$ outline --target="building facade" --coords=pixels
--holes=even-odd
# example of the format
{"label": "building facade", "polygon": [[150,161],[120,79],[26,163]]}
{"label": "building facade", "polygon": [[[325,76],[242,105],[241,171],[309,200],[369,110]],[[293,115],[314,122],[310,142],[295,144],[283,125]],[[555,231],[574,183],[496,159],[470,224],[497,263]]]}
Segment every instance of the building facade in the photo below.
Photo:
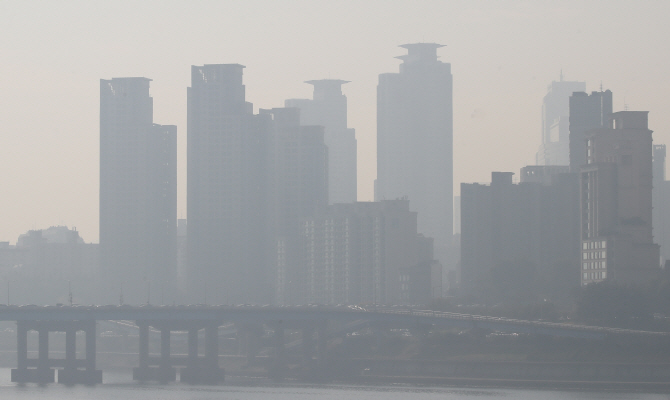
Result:
{"label": "building facade", "polygon": [[311,215],[328,204],[328,186],[329,152],[324,140],[324,128],[320,126],[304,126],[299,123],[302,110],[295,108],[275,108],[267,110],[261,109],[259,114],[270,116],[272,120],[272,145],[270,157],[271,189],[271,216],[274,220],[274,234],[282,236],[295,234],[299,218]]}
{"label": "building facade", "polygon": [[584,92],[574,92],[569,99],[569,119],[570,167],[572,172],[579,172],[580,167],[586,164],[587,153],[586,142],[586,133],[593,129],[606,127],[611,115],[613,111],[612,100],[612,93],[610,90],[602,91],[598,92],[593,92],[589,95]]}
{"label": "building facade", "polygon": [[574,81],[564,81],[561,73],[561,77],[559,81],[553,81],[548,88],[548,93],[544,96],[542,108],[542,142],[536,156],[536,165],[570,165],[570,139],[569,116],[569,99],[573,92],[581,92],[585,91],[585,83]]}
{"label": "building facade", "polygon": [[73,304],[101,304],[105,299],[100,296],[99,287],[93,284],[100,267],[99,244],[85,243],[75,228],[69,229],[65,226],[54,226],[41,230],[31,230],[24,234],[20,235],[14,247],[7,242],[0,242],[0,277],[7,285],[7,302],[11,304],[33,304],[54,305],[59,303],[69,304],[71,298]]}
{"label": "building facade", "polygon": [[[421,272],[413,273],[414,269],[428,270],[429,278],[431,270],[439,267],[433,263],[432,240],[416,233],[416,213],[409,210],[409,202],[405,200],[391,200],[379,202],[362,202],[330,205],[315,215],[300,219],[299,250],[295,263],[278,263],[282,274],[287,277],[278,294],[281,304],[408,304],[412,299],[410,293],[419,292],[430,296],[433,290],[428,278],[401,281],[401,276],[421,277]],[[277,258],[284,260],[285,248],[279,244]],[[412,282],[416,285],[425,284],[418,289],[410,287]],[[441,271],[435,275],[441,277]]]}
{"label": "building facade", "polygon": [[301,218],[312,216],[321,211],[328,204],[328,149],[324,142],[324,128],[320,126],[300,126],[300,114],[302,110],[297,108],[276,108],[269,110],[261,110],[260,113],[272,117],[272,122],[271,181],[272,186],[271,191],[270,215],[272,219],[274,252],[275,256],[271,279],[274,283],[275,296],[273,300],[278,304],[284,304],[286,290],[294,290],[293,284],[296,280],[296,276],[300,245],[299,239]]}
{"label": "building facade", "polygon": [[402,60],[399,73],[380,74],[377,90],[377,179],[375,183],[375,201],[407,198],[410,202],[412,211],[418,212],[418,231],[434,239],[435,257],[444,264],[450,261],[450,249],[453,237],[453,125],[451,64],[438,61],[437,49],[444,46],[434,43],[416,43],[399,46],[408,50],[408,54],[398,57]]}
{"label": "building facade", "polygon": [[153,124],[153,100],[149,94],[150,78],[115,78],[100,81],[100,226],[101,276],[104,284],[100,290],[107,300],[114,303],[122,286],[130,303],[139,303],[147,301],[148,286],[173,288],[176,269],[177,160],[177,132],[175,126]]}
{"label": "building facade", "polygon": [[659,269],[659,246],[654,243],[652,232],[652,131],[648,129],[648,112],[623,111],[612,114],[607,127],[593,130],[587,133],[587,164],[581,168],[580,178],[582,259],[581,264],[581,285],[613,278],[621,282],[643,282],[652,278]]}
{"label": "building facade", "polygon": [[666,262],[670,259],[670,210],[667,208],[670,203],[670,181],[667,181],[665,172],[666,166],[666,145],[653,145],[653,195],[652,199],[653,211],[653,229],[654,241],[659,244],[660,248],[661,265],[665,266]]}
{"label": "building facade", "polygon": [[464,294],[473,294],[483,300],[502,301],[492,296],[495,288],[502,290],[506,279],[511,286],[505,289],[503,295],[515,292],[514,285],[520,285],[529,295],[519,301],[536,301],[538,296],[555,301],[563,301],[572,288],[579,286],[576,267],[579,255],[579,199],[577,175],[568,173],[568,166],[532,166],[521,169],[521,183],[513,183],[512,172],[493,172],[490,185],[461,183],[461,286]]}
{"label": "building facade", "polygon": [[329,164],[328,177],[328,188],[329,204],[340,203],[351,203],[357,201],[357,143],[354,129],[347,127],[347,98],[342,92],[342,85],[349,82],[335,79],[310,80],[305,82],[314,86],[313,99],[290,99],[285,101],[285,107],[296,107],[300,109],[300,124],[308,126],[316,125],[324,127],[324,140],[328,150],[328,160]]}
{"label": "building facade", "polygon": [[187,230],[189,298],[191,302],[220,304],[241,303],[269,303],[272,297],[271,284],[269,277],[271,260],[269,256],[271,228],[269,222],[269,155],[271,143],[271,118],[266,115],[253,115],[253,104],[246,102],[243,80],[243,66],[238,64],[215,64],[191,67],[191,85],[188,89],[188,130],[187,205],[188,219]]}

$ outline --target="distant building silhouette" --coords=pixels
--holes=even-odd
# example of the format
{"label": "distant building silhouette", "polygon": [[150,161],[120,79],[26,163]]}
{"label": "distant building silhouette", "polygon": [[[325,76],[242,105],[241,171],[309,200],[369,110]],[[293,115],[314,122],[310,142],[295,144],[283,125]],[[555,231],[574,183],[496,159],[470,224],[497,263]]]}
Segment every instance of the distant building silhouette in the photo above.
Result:
{"label": "distant building silhouette", "polygon": [[582,249],[581,281],[583,285],[608,279],[614,279],[621,282],[641,282],[651,279],[659,269],[659,246],[654,243],[652,233],[652,131],[648,129],[648,112],[623,111],[612,114],[607,127],[589,131],[586,135],[587,143],[587,164],[581,168],[581,227]]}
{"label": "distant building silhouette", "polygon": [[589,95],[584,92],[574,92],[569,99],[569,117],[570,167],[572,172],[579,172],[580,167],[586,164],[587,151],[586,142],[586,132],[598,128],[606,127],[613,111],[612,100],[612,93],[610,90],[602,91],[598,92],[593,92]]}
{"label": "distant building silhouette", "polygon": [[[441,267],[432,257],[432,240],[416,233],[416,212],[410,212],[408,200],[391,200],[378,202],[361,202],[331,205],[314,215],[301,218],[298,253],[293,265],[280,263],[280,268],[295,271],[287,275],[286,284],[278,290],[280,304],[409,304],[413,301],[428,301],[434,292],[438,296],[441,289]],[[277,257],[282,258],[282,246]]]}
{"label": "distant building silhouette", "polygon": [[562,174],[570,173],[570,168],[564,165],[558,166],[535,166],[527,166],[522,168],[520,172],[520,182],[535,183],[540,183],[549,186],[559,177],[563,176]]}
{"label": "distant building silhouette", "polygon": [[238,64],[192,66],[191,85],[188,89],[188,163],[187,171],[188,231],[188,278],[190,285],[190,302],[225,304],[236,303],[269,303],[272,297],[271,283],[269,279],[271,261],[269,255],[271,228],[269,224],[269,163],[271,117],[253,115],[253,105],[245,100],[245,87],[243,83],[243,66]]}
{"label": "distant building silhouette", "polygon": [[297,274],[302,273],[297,267],[300,248],[300,219],[313,215],[328,205],[328,149],[324,142],[324,128],[320,126],[300,126],[300,108],[275,108],[270,110],[260,110],[260,114],[270,116],[273,122],[270,170],[271,174],[271,190],[270,213],[274,248],[276,256],[271,278],[275,283],[275,301],[283,304],[284,292],[296,290]]}
{"label": "distant building silhouette", "polygon": [[[487,298],[493,295],[494,288],[509,292],[514,291],[511,287],[503,290],[499,275],[523,286],[530,295],[522,300],[528,302],[536,301],[540,295],[553,301],[565,300],[572,288],[579,286],[577,263],[579,254],[579,199],[578,186],[574,182],[577,178],[577,174],[569,174],[567,166],[530,166],[521,169],[521,182],[514,185],[511,172],[493,172],[491,185],[461,183],[461,285],[464,295],[476,295],[481,302],[487,299],[498,302],[502,299]],[[513,292],[502,295],[514,296]]]}
{"label": "distant building silhouette", "polygon": [[19,236],[16,246],[12,246],[7,242],[0,243],[0,279],[7,283],[11,304],[25,304],[54,305],[58,303],[69,304],[69,290],[72,289],[74,302],[88,304],[98,303],[100,299],[97,286],[92,284],[100,267],[98,244],[85,243],[75,228],[70,229],[65,226],[53,226],[46,229],[29,231]]}
{"label": "distant building silhouette", "polygon": [[297,108],[260,109],[260,115],[270,116],[272,120],[272,140],[270,169],[272,180],[272,211],[271,215],[274,219],[275,233],[279,235],[294,234],[298,225],[298,219],[314,213],[327,205],[328,199],[328,174],[329,164],[328,149],[324,142],[324,128],[320,126],[304,126],[300,124],[300,115],[302,111]]}
{"label": "distant building silhouette", "polygon": [[376,201],[409,198],[412,211],[418,212],[418,231],[434,239],[435,257],[444,263],[449,262],[450,248],[453,238],[453,136],[452,85],[451,65],[438,60],[437,49],[444,46],[434,43],[415,43],[400,46],[408,50],[408,54],[397,57],[402,60],[399,73],[386,73],[379,76],[377,99],[377,179],[375,183],[375,197]]}
{"label": "distant building silhouette", "polygon": [[176,267],[177,153],[176,149],[177,135],[175,126],[153,124],[153,100],[149,94],[150,78],[133,78],[116,78],[100,81],[100,243],[104,301],[115,303],[122,286],[128,303],[147,302],[149,287],[154,284],[154,289],[172,287]]}
{"label": "distant building silhouette", "polygon": [[666,145],[653,145],[653,195],[652,199],[653,211],[653,228],[654,242],[660,244],[661,266],[665,265],[666,261],[670,260],[670,181],[667,181],[665,172],[666,166]]}
{"label": "distant building silhouette", "polygon": [[564,81],[561,73],[560,81],[553,81],[548,88],[548,93],[544,96],[542,108],[542,142],[536,156],[536,165],[570,165],[570,141],[569,118],[569,99],[573,92],[581,92],[585,91],[585,82]]}
{"label": "distant building silhouette", "polygon": [[177,220],[177,288],[182,293],[186,293],[188,289],[187,272],[188,265],[187,260],[188,249],[187,246],[187,220],[181,218]]}
{"label": "distant building silhouette", "polygon": [[355,130],[347,127],[347,98],[342,92],[341,86],[349,82],[342,80],[332,79],[311,80],[306,82],[314,86],[313,99],[290,99],[285,101],[285,107],[296,107],[300,109],[300,124],[305,125],[319,125],[324,127],[325,131],[324,141],[328,148],[328,160],[329,164],[328,179],[328,186],[329,204],[338,203],[349,203],[357,201],[357,142],[355,136]]}

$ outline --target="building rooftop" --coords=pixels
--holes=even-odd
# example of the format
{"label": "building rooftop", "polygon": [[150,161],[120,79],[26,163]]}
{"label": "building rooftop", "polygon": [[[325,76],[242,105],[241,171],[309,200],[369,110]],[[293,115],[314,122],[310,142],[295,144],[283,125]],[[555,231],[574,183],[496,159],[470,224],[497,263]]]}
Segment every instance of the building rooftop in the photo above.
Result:
{"label": "building rooftop", "polygon": [[415,43],[411,44],[405,44],[398,46],[408,50],[408,54],[395,57],[402,60],[405,62],[426,61],[437,61],[438,58],[437,53],[437,49],[446,46],[441,44],[433,43]]}

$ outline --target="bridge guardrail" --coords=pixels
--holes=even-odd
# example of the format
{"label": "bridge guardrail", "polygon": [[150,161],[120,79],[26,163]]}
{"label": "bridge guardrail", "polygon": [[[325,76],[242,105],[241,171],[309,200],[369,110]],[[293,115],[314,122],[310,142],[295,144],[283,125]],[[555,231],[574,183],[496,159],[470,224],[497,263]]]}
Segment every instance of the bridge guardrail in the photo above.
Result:
{"label": "bridge guardrail", "polygon": [[517,325],[558,329],[575,330],[590,332],[643,335],[660,336],[670,336],[670,332],[647,331],[608,327],[574,324],[543,321],[537,321],[521,320],[509,318],[477,315],[464,314],[440,311],[426,310],[418,310],[412,309],[408,310],[376,309],[375,312],[390,314],[418,316],[436,318],[443,318],[472,321],[479,321],[505,323]]}

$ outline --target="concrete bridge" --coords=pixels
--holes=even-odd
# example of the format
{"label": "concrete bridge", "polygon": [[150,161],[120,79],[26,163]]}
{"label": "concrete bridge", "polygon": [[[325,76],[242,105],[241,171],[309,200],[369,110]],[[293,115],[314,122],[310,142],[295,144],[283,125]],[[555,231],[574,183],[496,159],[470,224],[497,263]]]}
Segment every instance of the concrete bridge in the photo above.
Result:
{"label": "concrete bridge", "polygon": [[[224,370],[219,365],[219,327],[232,322],[243,328],[249,344],[257,341],[259,336],[258,327],[265,325],[274,331],[274,358],[269,374],[279,378],[285,362],[284,329],[301,330],[301,345],[305,363],[316,372],[324,367],[328,320],[340,322],[342,326],[355,326],[357,321],[393,328],[454,328],[469,329],[476,328],[505,333],[524,333],[596,339],[611,335],[670,337],[670,333],[631,330],[570,324],[520,320],[463,314],[390,307],[376,307],[369,309],[353,306],[337,307],[315,306],[276,307],[262,306],[209,306],[205,305],[183,306],[29,306],[0,306],[0,321],[17,321],[17,368],[12,370],[12,382],[55,383],[55,370],[58,369],[58,382],[68,384],[94,384],[102,382],[102,371],[96,369],[96,321],[134,321],[139,330],[139,361],[133,372],[134,380],[167,382],[176,380],[178,367],[181,382],[215,384],[224,381]],[[49,359],[49,332],[65,332],[65,359]],[[186,357],[171,356],[170,337],[173,331],[188,332],[188,353]],[[149,328],[160,331],[160,357],[149,357]],[[28,358],[28,331],[38,331],[38,355],[36,359]],[[85,359],[76,359],[76,334],[79,330],[85,332]],[[204,331],[204,356],[198,353],[198,338],[200,330]]]}

